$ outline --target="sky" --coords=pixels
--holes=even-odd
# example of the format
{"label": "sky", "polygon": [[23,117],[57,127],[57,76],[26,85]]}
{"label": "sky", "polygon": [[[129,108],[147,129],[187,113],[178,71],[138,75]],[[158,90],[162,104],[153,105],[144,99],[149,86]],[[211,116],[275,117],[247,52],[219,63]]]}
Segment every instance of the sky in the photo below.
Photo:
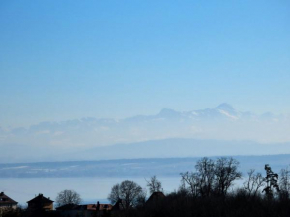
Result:
{"label": "sky", "polygon": [[152,1],[54,1],[46,0],[38,1],[30,0],[26,1],[2,0],[0,6],[0,127],[12,127],[27,126],[44,121],[59,121],[85,117],[110,118],[122,118],[140,114],[156,114],[163,108],[170,108],[183,111],[217,106],[225,101],[244,111],[250,110],[259,113],[270,111],[277,113],[290,113],[290,2],[286,0],[268,1],[172,1],[168,0]]}

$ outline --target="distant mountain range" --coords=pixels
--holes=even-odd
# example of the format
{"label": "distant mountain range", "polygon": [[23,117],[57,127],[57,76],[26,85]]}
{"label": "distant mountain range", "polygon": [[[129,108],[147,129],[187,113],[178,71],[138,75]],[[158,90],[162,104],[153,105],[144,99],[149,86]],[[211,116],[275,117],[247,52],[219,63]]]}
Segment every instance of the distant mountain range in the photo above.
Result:
{"label": "distant mountain range", "polygon": [[211,155],[236,154],[254,154],[289,153],[290,129],[290,117],[286,115],[276,115],[268,112],[261,115],[237,110],[230,105],[225,103],[213,108],[179,112],[172,109],[162,109],[157,115],[140,115],[122,119],[108,119],[86,118],[57,122],[44,122],[25,128],[0,128],[0,162],[22,162],[48,160],[104,159],[144,157],[179,157]]}
{"label": "distant mountain range", "polygon": [[237,110],[227,103],[223,103],[215,108],[209,108],[182,112],[176,111],[172,109],[167,108],[163,108],[158,114],[150,116],[140,115],[124,119],[124,121],[146,121],[160,119],[179,119],[184,120],[188,119],[195,120],[211,120],[209,121],[220,119],[228,120],[251,119],[259,120],[258,119],[274,121],[280,120],[286,117],[282,115],[276,115],[270,112],[263,113],[262,115],[258,115],[254,113],[248,111],[246,112],[242,112]]}

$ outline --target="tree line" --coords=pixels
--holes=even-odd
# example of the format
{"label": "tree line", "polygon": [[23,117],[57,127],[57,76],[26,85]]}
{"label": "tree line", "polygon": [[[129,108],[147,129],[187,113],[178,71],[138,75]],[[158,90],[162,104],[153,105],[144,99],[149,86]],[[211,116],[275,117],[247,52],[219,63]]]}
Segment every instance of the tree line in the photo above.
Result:
{"label": "tree line", "polygon": [[[252,169],[243,177],[239,169],[239,162],[231,157],[220,157],[215,160],[206,157],[198,160],[192,171],[188,171],[180,174],[181,178],[181,182],[179,188],[173,192],[167,193],[165,197],[148,202],[145,197],[146,193],[137,183],[127,180],[113,186],[108,198],[113,204],[121,200],[123,209],[116,213],[112,216],[146,216],[159,217],[166,216],[170,217],[177,216],[213,216],[218,217],[247,216],[251,217],[264,216],[290,216],[290,172],[288,167],[283,169],[278,173],[273,172],[269,165],[265,164],[265,175]],[[162,184],[154,175],[147,183],[150,194],[157,192],[163,192]],[[239,180],[244,183],[241,185],[235,184]]]}
{"label": "tree line", "polygon": [[[249,170],[247,174],[243,175],[239,170],[239,162],[235,159],[231,157],[222,157],[215,159],[205,157],[196,162],[192,171],[184,172],[180,174],[181,180],[180,185],[177,190],[165,194],[161,183],[155,175],[146,181],[149,192],[147,196],[147,190],[134,181],[129,180],[125,180],[112,186],[111,191],[108,196],[108,200],[114,205],[118,205],[117,210],[107,213],[106,216],[118,216],[122,217],[139,216],[163,217],[184,216],[206,216],[224,217],[239,216],[258,217],[271,216],[278,217],[290,215],[290,171],[288,167],[283,169],[278,173],[275,173],[269,165],[265,165],[265,173],[261,173],[257,172],[253,169]],[[73,203],[77,204],[81,202],[81,198],[77,192],[69,190],[64,190],[58,194],[56,201],[58,206]],[[157,192],[161,192],[163,194],[157,194],[153,200],[148,200],[149,196]],[[238,185],[236,183],[239,179],[243,184]],[[3,217],[6,217],[4,213]]]}

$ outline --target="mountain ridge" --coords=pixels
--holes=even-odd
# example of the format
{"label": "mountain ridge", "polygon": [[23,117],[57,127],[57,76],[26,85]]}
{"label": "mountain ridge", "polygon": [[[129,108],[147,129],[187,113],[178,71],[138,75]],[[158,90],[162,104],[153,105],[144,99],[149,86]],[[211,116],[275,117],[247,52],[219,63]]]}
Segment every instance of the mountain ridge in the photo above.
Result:
{"label": "mountain ridge", "polygon": [[[47,159],[52,156],[59,159],[63,156],[67,159],[68,153],[78,157],[77,153],[83,153],[83,157],[92,156],[90,152],[85,150],[99,151],[99,147],[104,147],[119,144],[126,146],[126,144],[135,144],[148,141],[155,141],[168,139],[172,141],[172,138],[188,139],[202,141],[196,144],[195,151],[200,155],[204,155],[207,146],[211,152],[223,154],[229,153],[230,154],[237,153],[238,149],[242,153],[249,154],[253,152],[251,147],[246,145],[244,141],[252,141],[258,144],[254,147],[260,147],[260,152],[258,148],[254,149],[256,153],[264,153],[261,145],[272,144],[279,144],[290,141],[290,116],[278,115],[267,113],[261,115],[257,115],[251,112],[243,112],[236,109],[228,104],[224,103],[213,108],[185,111],[177,111],[173,109],[163,109],[158,113],[154,115],[140,115],[122,119],[108,119],[86,118],[57,122],[44,122],[25,128],[18,128],[8,129],[0,128],[0,160],[4,159],[7,161],[17,161],[42,158]],[[177,148],[170,144],[156,145],[160,153],[155,154],[156,157],[163,156],[172,157],[172,153],[179,153],[183,156],[189,153]],[[231,146],[218,141],[242,141],[235,151]],[[284,145],[279,145],[281,152],[289,153],[288,147]],[[128,155],[120,147],[120,157]],[[103,156],[107,156],[110,151],[108,147],[108,151],[103,153]],[[193,147],[185,142],[190,151]],[[270,148],[276,154],[278,149]],[[135,147],[134,145],[128,152],[132,152]],[[216,141],[215,146],[210,140]],[[143,153],[147,153],[146,147]],[[267,153],[271,150],[268,148]],[[178,145],[179,141],[175,141]],[[17,151],[20,155],[16,155]],[[100,148],[104,150],[107,148]]]}

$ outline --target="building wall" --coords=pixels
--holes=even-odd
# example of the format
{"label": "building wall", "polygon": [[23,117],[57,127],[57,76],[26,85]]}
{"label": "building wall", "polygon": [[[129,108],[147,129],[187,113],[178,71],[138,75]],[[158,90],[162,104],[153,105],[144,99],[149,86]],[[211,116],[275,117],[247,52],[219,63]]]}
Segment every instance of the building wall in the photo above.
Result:
{"label": "building wall", "polygon": [[28,204],[28,208],[31,209],[37,209],[42,208],[46,210],[53,210],[53,203],[48,203],[42,204],[42,207],[40,204],[36,204],[32,202],[31,202],[29,203]]}
{"label": "building wall", "polygon": [[16,209],[17,207],[17,205],[15,204],[0,204],[0,209],[4,209],[11,208]]}
{"label": "building wall", "polygon": [[44,204],[43,208],[46,210],[53,210],[53,203],[47,203],[49,204]]}

